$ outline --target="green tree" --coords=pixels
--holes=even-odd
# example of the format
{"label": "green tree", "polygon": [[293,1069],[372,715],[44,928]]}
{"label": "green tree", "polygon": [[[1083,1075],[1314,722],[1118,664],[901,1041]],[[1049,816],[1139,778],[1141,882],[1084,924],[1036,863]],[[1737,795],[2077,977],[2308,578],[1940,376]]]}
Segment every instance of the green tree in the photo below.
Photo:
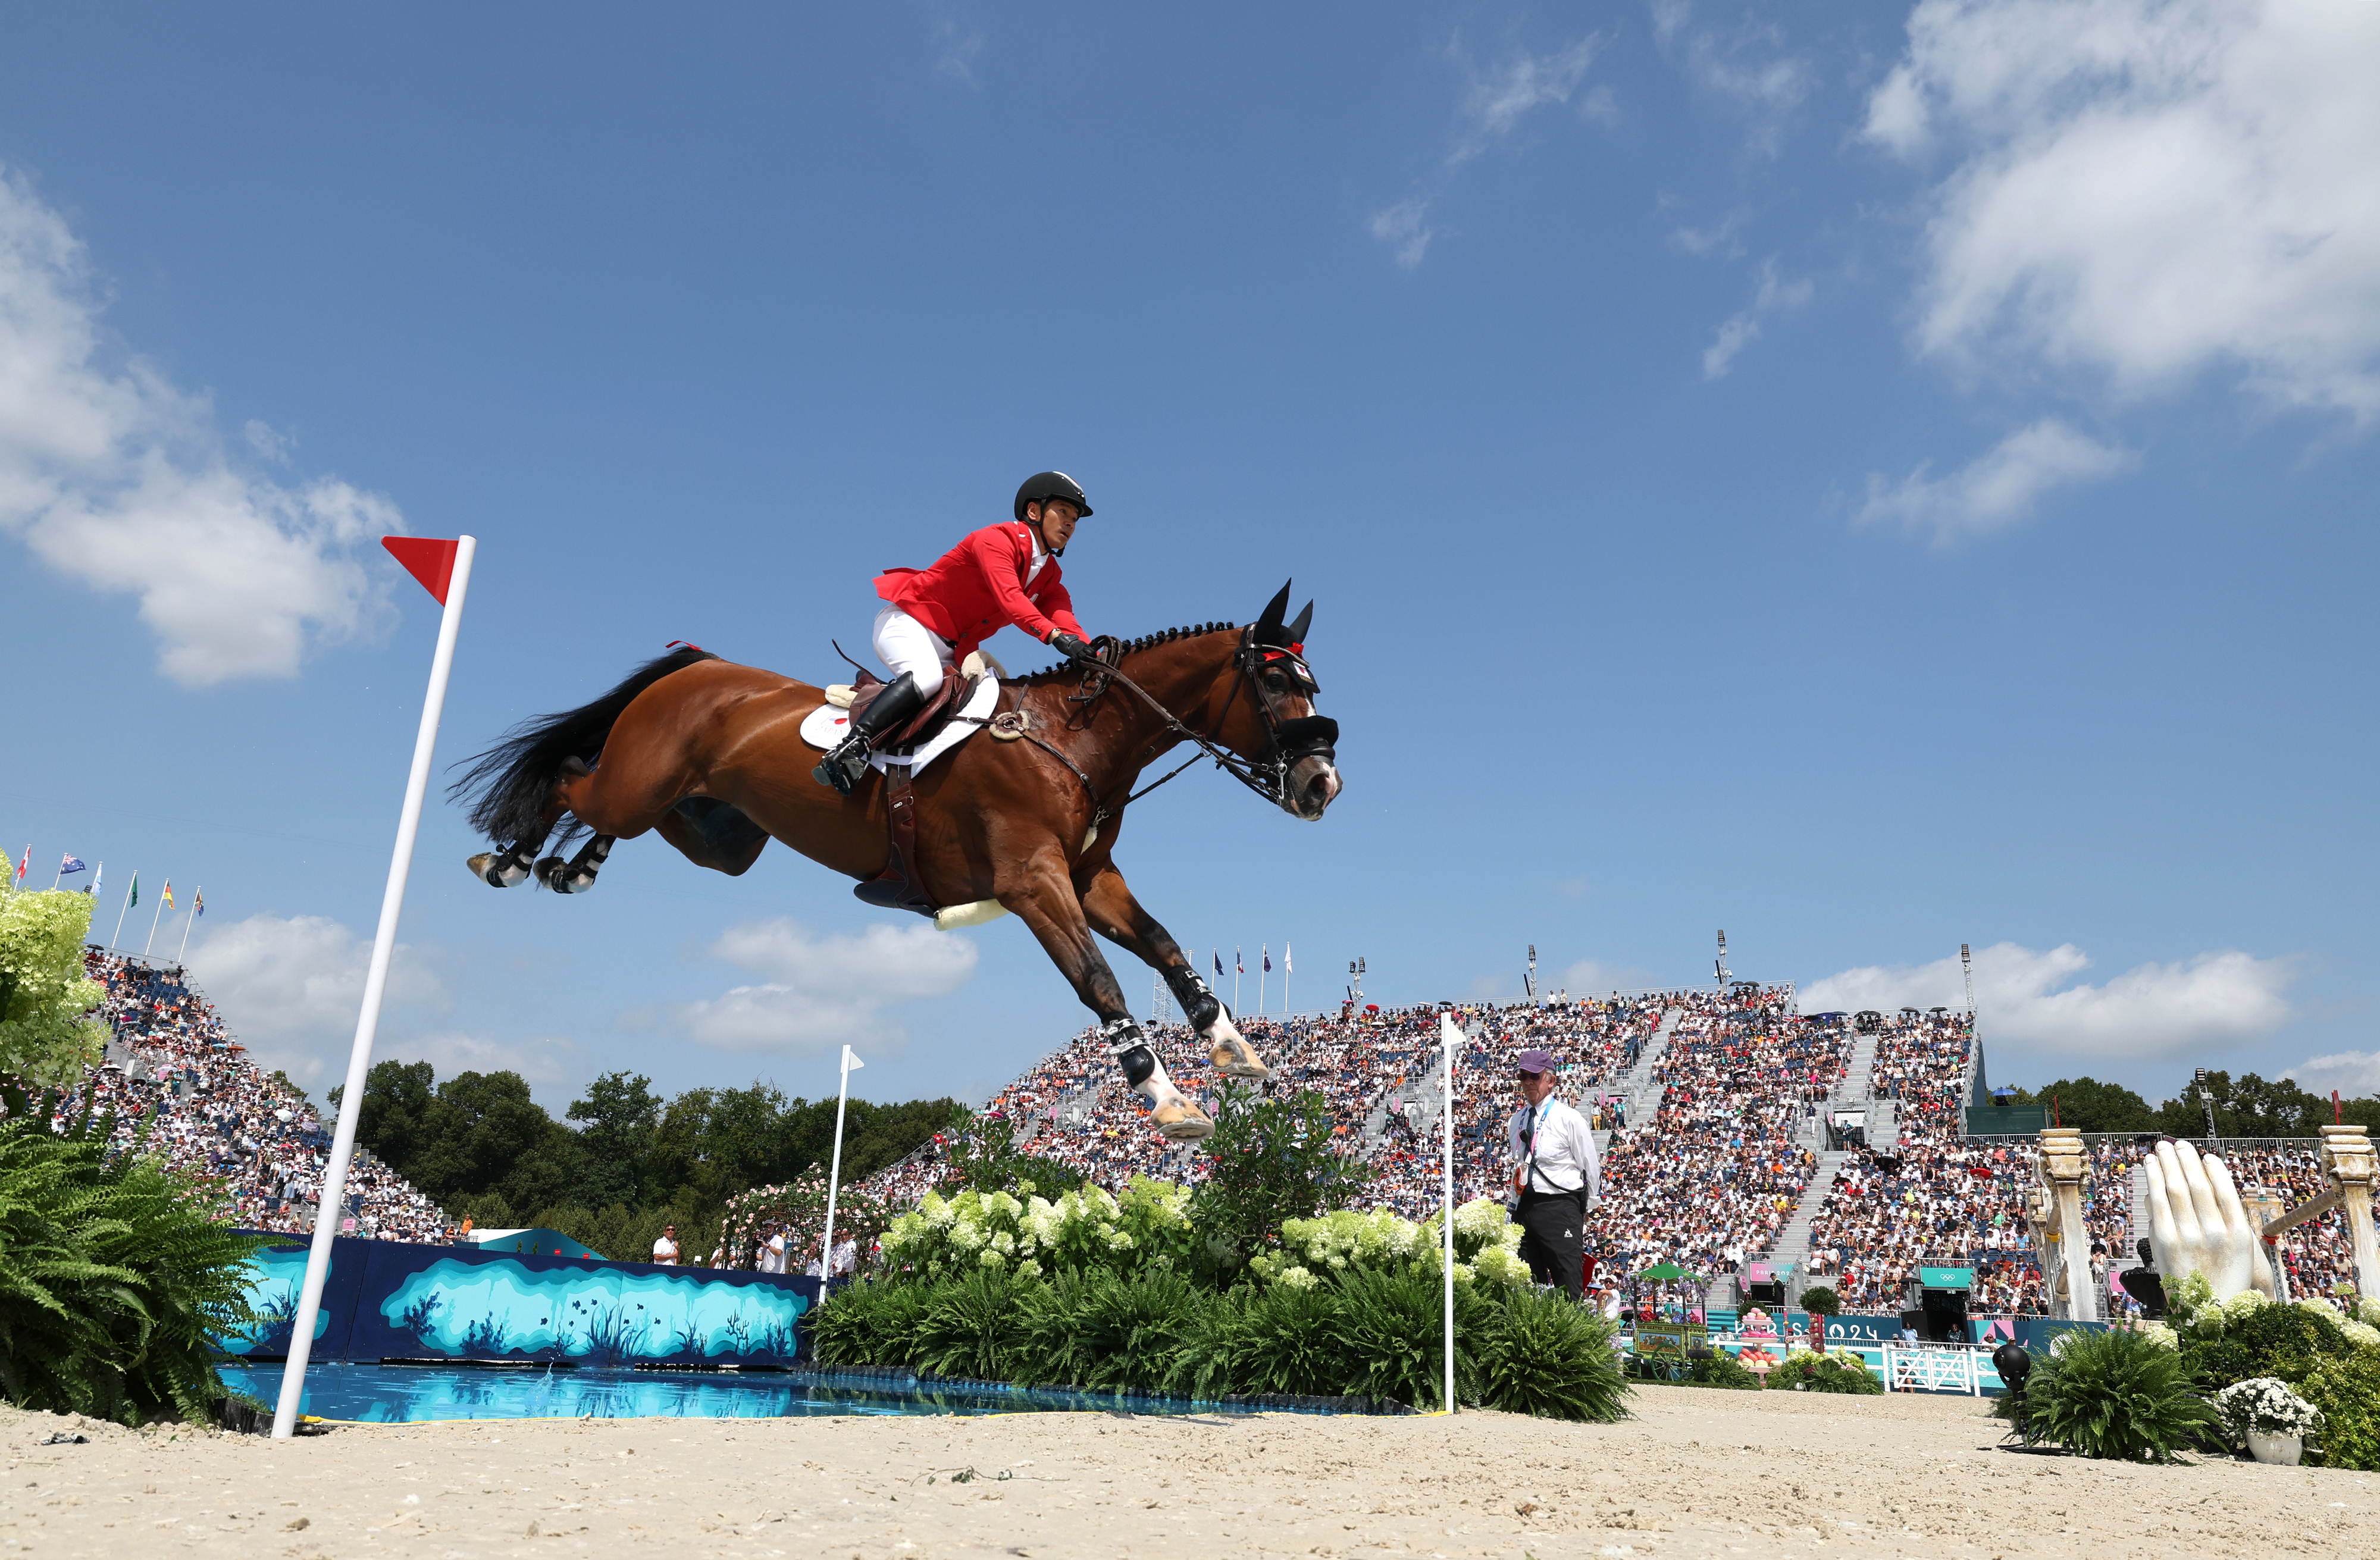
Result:
{"label": "green tree", "polygon": [[[2213,1099],[2216,1132],[2220,1137],[2312,1137],[2334,1119],[2329,1098],[2306,1091],[2290,1079],[2268,1081],[2251,1071],[2235,1079],[2224,1070],[2209,1070],[2204,1086]],[[2176,1137],[2204,1137],[2206,1115],[2199,1086],[2194,1081],[2159,1107],[2156,1125]]]}
{"label": "green tree", "polygon": [[2021,1090],[2017,1104],[2055,1105],[2058,1123],[2091,1133],[2150,1132],[2159,1131],[2159,1117],[2137,1093],[2122,1086],[2084,1076],[2053,1082],[2031,1092],[2029,1098]]}
{"label": "green tree", "polygon": [[[408,1064],[393,1058],[377,1062],[369,1070],[357,1124],[357,1143],[418,1185],[423,1184],[418,1172],[433,1133],[430,1119],[437,1103],[433,1065],[426,1060]],[[334,1107],[344,1109],[344,1085],[337,1085],[329,1094]]]}
{"label": "green tree", "polygon": [[498,1191],[516,1208],[541,1207],[563,1200],[577,1183],[581,1171],[577,1138],[532,1100],[527,1082],[515,1071],[463,1072],[441,1084],[428,1119],[428,1139],[410,1167],[397,1166],[418,1186],[443,1199],[452,1193]]}
{"label": "green tree", "polygon": [[27,1089],[72,1083],[103,1055],[107,1030],[91,1013],[104,998],[104,987],[88,976],[82,957],[93,903],[90,895],[61,891],[21,891],[0,882],[0,1083],[20,1095]]}
{"label": "green tree", "polygon": [[650,1078],[614,1070],[598,1077],[566,1110],[567,1119],[577,1123],[586,1170],[574,1199],[590,1207],[639,1204],[645,1193],[647,1167],[662,1116],[662,1101],[650,1091]]}

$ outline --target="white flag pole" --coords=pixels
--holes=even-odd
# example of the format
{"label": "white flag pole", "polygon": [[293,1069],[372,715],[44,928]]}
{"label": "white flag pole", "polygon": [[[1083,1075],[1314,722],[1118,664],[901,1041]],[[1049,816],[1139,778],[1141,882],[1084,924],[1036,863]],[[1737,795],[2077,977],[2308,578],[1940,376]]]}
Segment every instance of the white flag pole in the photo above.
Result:
{"label": "white flag pole", "polygon": [[1258,1016],[1262,1016],[1265,1011],[1265,994],[1267,983],[1269,979],[1269,943],[1260,948],[1259,993]]}
{"label": "white flag pole", "polygon": [[202,902],[202,885],[194,891],[192,908],[186,919],[185,932],[176,957],[176,964],[180,965],[187,951],[187,946],[199,904]]}
{"label": "white flag pole", "polygon": [[[128,891],[127,900],[120,908],[118,925],[111,937],[109,948],[111,953],[120,937],[123,922],[132,903],[132,895]],[[131,884],[137,889],[138,872],[136,868],[132,874]]]}
{"label": "white flag pole", "polygon": [[834,1140],[832,1153],[829,1194],[820,1263],[820,1302],[825,1300],[833,1272],[833,1231],[839,1178],[840,1149],[842,1144],[850,1071],[865,1066],[846,1043],[844,1047]]}
{"label": "white flag pole", "polygon": [[475,538],[464,536],[458,541],[411,766],[330,1157],[318,1197],[315,1227],[273,1421],[274,1439],[293,1437],[334,1237],[338,1230],[360,1107],[422,805],[428,788],[436,739],[476,546]]}
{"label": "white flag pole", "polygon": [[1441,1011],[1441,1038],[1444,1054],[1442,1090],[1443,1181],[1442,1187],[1443,1285],[1444,1411],[1451,1414],[1455,1411],[1453,1300],[1455,1248],[1452,1219],[1454,1206],[1452,1083],[1457,1053],[1464,1038],[1449,1015]]}
{"label": "white flag pole", "polygon": [[152,914],[152,928],[144,945],[143,959],[148,958],[153,947],[153,938],[164,907],[165,894],[170,892],[170,878],[165,881],[156,907]]}

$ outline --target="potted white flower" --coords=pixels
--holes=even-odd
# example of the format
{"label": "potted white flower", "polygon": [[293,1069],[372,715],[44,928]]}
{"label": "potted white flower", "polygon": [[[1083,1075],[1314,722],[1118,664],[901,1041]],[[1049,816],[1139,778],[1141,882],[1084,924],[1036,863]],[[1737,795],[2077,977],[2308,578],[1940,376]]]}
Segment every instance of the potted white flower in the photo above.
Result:
{"label": "potted white flower", "polygon": [[2217,1407],[2235,1433],[2244,1438],[2255,1461],[2295,1467],[2301,1459],[2304,1434],[2321,1425],[2323,1415],[2285,1383],[2273,1377],[2244,1380],[2222,1390],[2216,1397]]}

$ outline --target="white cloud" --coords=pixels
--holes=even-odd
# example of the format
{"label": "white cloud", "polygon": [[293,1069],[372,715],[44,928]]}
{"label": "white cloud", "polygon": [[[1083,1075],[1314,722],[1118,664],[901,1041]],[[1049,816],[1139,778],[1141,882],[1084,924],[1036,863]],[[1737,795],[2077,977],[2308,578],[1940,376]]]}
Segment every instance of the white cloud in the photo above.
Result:
{"label": "white cloud", "polygon": [[2380,1094],[2380,1052],[2351,1051],[2312,1057],[2284,1074],[2313,1093],[2325,1094],[2334,1089],[2348,1098]]}
{"label": "white cloud", "polygon": [[[281,917],[260,913],[210,931],[191,945],[187,963],[198,986],[216,1007],[227,1028],[267,1070],[281,1067],[307,1087],[340,1082],[358,1015],[371,944],[342,924],[322,916]],[[439,1004],[444,1000],[443,986],[419,949],[400,943],[393,956],[386,1002]]]}
{"label": "white cloud", "polygon": [[1749,121],[1755,150],[1774,152],[1791,113],[1808,96],[1816,78],[1807,61],[1783,52],[1783,35],[1775,26],[1746,19],[1726,29],[1694,25],[1690,0],[1653,0],[1656,43],[1666,55],[1676,57],[1689,80],[1703,91],[1722,100]]}
{"label": "white cloud", "polygon": [[1871,474],[1868,496],[1858,516],[1862,522],[1896,521],[1912,529],[1930,529],[1939,543],[1996,530],[2026,517],[2043,495],[2057,488],[2110,477],[2133,468],[2139,458],[2134,453],[2099,443],[2058,419],[2042,419],[2010,435],[1993,450],[1956,472],[1938,479],[1928,478],[1925,464],[1897,485]]}
{"label": "white cloud", "polygon": [[[294,676],[308,647],[367,633],[387,609],[375,577],[356,556],[374,534],[403,529],[402,516],[388,500],[330,478],[290,490],[232,466],[205,397],[183,393],[140,359],[108,363],[89,260],[79,241],[18,175],[0,168],[0,533],[18,537],[55,570],[102,591],[138,596],[140,617],[160,641],[159,670],[184,686],[202,686],[248,676]],[[284,459],[287,441],[253,422],[248,440],[266,458]]]}
{"label": "white cloud", "polygon": [[1805,306],[1814,292],[1810,280],[1781,281],[1773,259],[1763,263],[1759,285],[1753,304],[1722,324],[1714,340],[1702,356],[1705,377],[1713,381],[1727,375],[1737,354],[1761,334],[1763,317]]}
{"label": "white cloud", "polygon": [[[1463,109],[1464,127],[1448,161],[1458,164],[1479,154],[1492,142],[1511,133],[1530,112],[1543,105],[1568,103],[1601,47],[1601,38],[1592,34],[1540,56],[1523,52],[1500,65],[1483,70],[1472,66],[1456,47],[1455,57],[1465,65],[1471,79]],[[1581,105],[1594,115],[1609,113],[1609,99],[1590,98]]]}
{"label": "white cloud", "polygon": [[[2099,985],[2068,984],[2091,965],[2087,955],[2070,943],[2045,952],[2005,942],[1974,951],[1977,1022],[1988,1055],[2001,1049],[2067,1055],[2077,1059],[2164,1060],[2267,1036],[2290,1014],[2286,988],[2297,976],[2292,961],[2222,949],[2172,963],[2147,962]],[[1797,994],[1803,1012],[1965,1005],[1961,963],[1954,956],[1925,965],[1856,968],[1809,984]]]}
{"label": "white cloud", "polygon": [[1651,971],[1636,966],[1587,959],[1572,963],[1548,983],[1554,989],[1564,990],[1577,997],[1603,996],[1614,991],[1627,992],[1652,989],[1665,986]]}
{"label": "white cloud", "polygon": [[1373,215],[1368,225],[1373,236],[1391,246],[1397,264],[1408,269],[1417,266],[1425,256],[1434,232],[1427,224],[1427,201],[1416,198],[1402,201]]}
{"label": "white cloud", "polygon": [[845,1043],[886,1052],[905,1046],[906,1034],[880,1010],[894,1003],[946,997],[971,979],[979,955],[973,939],[924,927],[869,926],[857,935],[812,936],[788,918],[731,927],[709,950],[712,957],[773,979],[733,988],[717,998],[675,1005],[664,1010],[664,1021],[703,1043],[725,1049],[814,1053]]}
{"label": "white cloud", "polygon": [[565,1039],[547,1037],[524,1045],[490,1040],[457,1031],[439,1031],[391,1042],[377,1047],[382,1054],[408,1060],[429,1060],[441,1080],[466,1071],[514,1071],[529,1083],[560,1083],[584,1076],[585,1069],[577,1060],[576,1045]]}
{"label": "white cloud", "polygon": [[973,87],[978,85],[974,70],[975,62],[987,47],[987,39],[981,29],[961,22],[954,13],[946,11],[937,17],[930,30],[930,42],[935,54],[934,74]]}
{"label": "white cloud", "polygon": [[2372,172],[2380,132],[2380,5],[2277,0],[1923,0],[1910,16],[1908,54],[1871,96],[1864,134],[1875,145],[1948,169],[1931,190],[1919,344],[1931,353],[2028,357],[2096,372],[2127,396],[2171,386],[2213,365],[2233,365],[2258,392],[2279,403],[2347,409],[2361,420],[2380,413],[2380,181]]}
{"label": "white cloud", "polygon": [[1369,233],[1389,247],[1398,266],[1412,270],[1422,262],[1436,233],[1427,220],[1434,199],[1459,168],[1512,133],[1535,110],[1575,102],[1581,116],[1610,123],[1618,115],[1610,94],[1599,89],[1581,93],[1584,79],[1604,41],[1591,34],[1542,54],[1521,52],[1485,68],[1472,61],[1459,37],[1449,43],[1448,54],[1464,71],[1468,85],[1458,111],[1456,134],[1435,187],[1375,212],[1366,220]]}

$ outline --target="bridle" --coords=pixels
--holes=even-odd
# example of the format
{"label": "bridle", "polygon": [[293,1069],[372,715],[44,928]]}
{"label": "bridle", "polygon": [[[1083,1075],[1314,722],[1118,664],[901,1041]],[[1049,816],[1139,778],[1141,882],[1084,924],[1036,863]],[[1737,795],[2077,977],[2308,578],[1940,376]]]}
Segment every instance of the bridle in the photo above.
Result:
{"label": "bridle", "polygon": [[[1251,624],[1244,629],[1233,655],[1234,678],[1232,690],[1211,724],[1218,733],[1245,686],[1248,691],[1266,732],[1267,743],[1254,759],[1245,759],[1184,721],[1120,670],[1122,644],[1107,635],[1093,643],[1099,663],[1086,668],[1078,692],[1066,695],[1068,703],[1087,706],[1103,696],[1111,683],[1121,684],[1159,717],[1160,727],[1132,768],[1135,772],[1172,739],[1190,742],[1199,750],[1160,778],[1116,802],[1103,796],[1074,758],[1021,722],[1003,729],[1050,753],[1075,775],[1094,805],[1093,832],[1123,807],[1160,787],[1205,757],[1272,804],[1285,808],[1289,771],[1308,757],[1334,758],[1338,722],[1323,715],[1283,718],[1259,673],[1269,665],[1281,664],[1293,692],[1309,699],[1318,695],[1318,685],[1303,658],[1303,644],[1276,647],[1258,643]],[[1011,715],[992,716],[996,728]]]}

